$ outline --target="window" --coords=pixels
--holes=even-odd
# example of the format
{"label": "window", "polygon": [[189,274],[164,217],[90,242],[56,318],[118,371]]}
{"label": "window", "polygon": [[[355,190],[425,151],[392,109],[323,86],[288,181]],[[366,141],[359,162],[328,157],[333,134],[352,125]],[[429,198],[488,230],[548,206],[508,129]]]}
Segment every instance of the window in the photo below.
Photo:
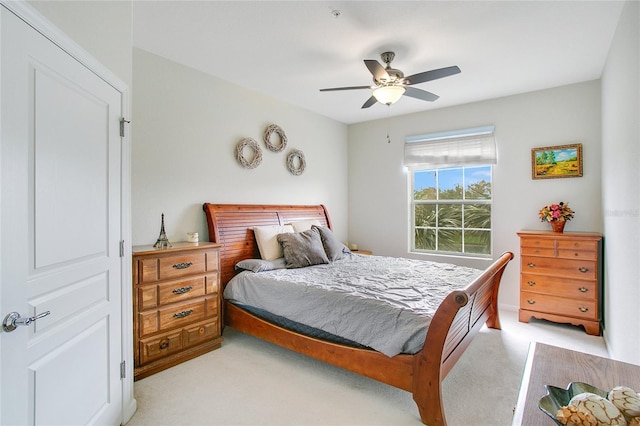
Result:
{"label": "window", "polygon": [[411,216],[411,252],[432,252],[487,257],[491,255],[492,166],[497,160],[493,135],[493,127],[474,129],[408,138],[405,147],[405,164],[409,168]]}

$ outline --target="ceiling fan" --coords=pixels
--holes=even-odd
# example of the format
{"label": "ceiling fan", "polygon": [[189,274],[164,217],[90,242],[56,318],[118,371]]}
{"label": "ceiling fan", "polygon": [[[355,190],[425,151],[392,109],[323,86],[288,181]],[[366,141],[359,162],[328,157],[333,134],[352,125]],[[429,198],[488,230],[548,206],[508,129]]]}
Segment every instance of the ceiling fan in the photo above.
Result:
{"label": "ceiling fan", "polygon": [[366,89],[373,89],[372,96],[363,104],[361,108],[368,108],[377,102],[390,105],[397,101],[404,95],[426,101],[433,101],[438,100],[439,96],[430,92],[410,86],[446,77],[462,72],[458,66],[453,66],[422,72],[404,78],[404,73],[397,69],[391,68],[391,63],[395,56],[395,52],[382,52],[381,57],[382,61],[387,65],[384,68],[377,60],[363,60],[366,66],[373,76],[374,85],[344,87],[320,89],[321,92]]}

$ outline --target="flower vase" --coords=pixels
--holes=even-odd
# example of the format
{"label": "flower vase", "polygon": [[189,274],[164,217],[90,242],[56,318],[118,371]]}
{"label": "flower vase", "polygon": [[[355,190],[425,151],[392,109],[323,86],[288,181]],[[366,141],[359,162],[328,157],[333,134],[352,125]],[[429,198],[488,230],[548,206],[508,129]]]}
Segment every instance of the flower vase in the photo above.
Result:
{"label": "flower vase", "polygon": [[563,233],[566,222],[567,221],[552,221],[548,223],[550,223],[553,230],[553,232]]}

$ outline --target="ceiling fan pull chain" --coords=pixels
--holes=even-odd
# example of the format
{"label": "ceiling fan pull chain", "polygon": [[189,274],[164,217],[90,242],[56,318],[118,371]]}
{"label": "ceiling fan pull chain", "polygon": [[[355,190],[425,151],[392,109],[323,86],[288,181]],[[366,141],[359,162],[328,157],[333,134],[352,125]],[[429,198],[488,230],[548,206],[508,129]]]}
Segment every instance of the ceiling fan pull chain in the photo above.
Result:
{"label": "ceiling fan pull chain", "polygon": [[390,104],[388,104],[387,107],[387,143],[391,144],[390,143],[391,141],[390,138]]}

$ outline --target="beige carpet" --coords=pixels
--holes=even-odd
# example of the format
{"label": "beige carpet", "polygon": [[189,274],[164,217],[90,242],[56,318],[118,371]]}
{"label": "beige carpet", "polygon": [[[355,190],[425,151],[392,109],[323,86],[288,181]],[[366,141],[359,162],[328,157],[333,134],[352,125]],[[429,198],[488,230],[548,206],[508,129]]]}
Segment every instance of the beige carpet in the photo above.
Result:
{"label": "beige carpet", "polygon": [[[409,393],[325,364],[227,328],[222,348],[134,383],[138,409],[127,426],[152,425],[421,425],[417,409]],[[449,425],[499,426],[511,424],[529,343],[533,340],[606,356],[603,338],[587,336],[581,328],[537,321],[528,324],[518,323],[515,312],[502,312],[502,330],[483,329],[445,380],[443,387],[446,416]]]}

